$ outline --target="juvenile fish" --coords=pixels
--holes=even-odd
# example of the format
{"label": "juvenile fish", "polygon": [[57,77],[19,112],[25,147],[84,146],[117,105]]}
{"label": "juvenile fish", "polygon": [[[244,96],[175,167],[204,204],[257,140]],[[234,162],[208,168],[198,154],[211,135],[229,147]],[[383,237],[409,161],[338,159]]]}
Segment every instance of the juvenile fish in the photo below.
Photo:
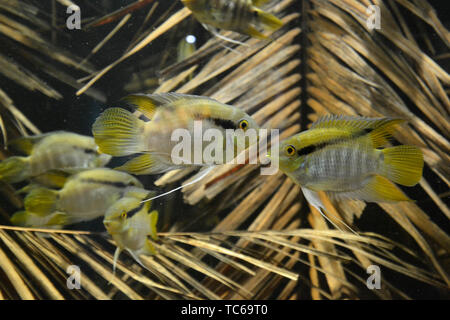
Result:
{"label": "juvenile fish", "polygon": [[10,142],[10,146],[28,155],[24,157],[20,156],[16,156],[10,157],[0,162],[0,180],[11,183],[19,182],[32,177],[38,176],[52,170],[59,169],[86,169],[100,167],[106,165],[112,157],[105,154],[100,154],[93,138],[73,133],[60,131],[29,137],[20,138]]}
{"label": "juvenile fish", "polygon": [[320,210],[323,206],[317,192],[322,190],[335,199],[357,199],[372,202],[381,202],[404,201],[410,200],[393,182],[406,186],[415,186],[421,178],[423,167],[423,156],[421,150],[417,147],[404,145],[380,149],[387,143],[387,139],[403,120],[390,118],[368,118],[344,116],[326,116],[313,124],[310,129],[288,138],[280,144],[279,155],[279,161],[280,169],[301,186],[306,199],[314,206]]}
{"label": "juvenile fish", "polygon": [[[118,200],[124,197],[136,197],[142,199],[150,194],[136,178],[127,173],[105,168],[98,168],[81,172],[70,177],[61,190],[54,190],[42,187],[35,187],[28,193],[24,200],[25,210],[14,214],[11,219],[12,224],[29,227],[36,227],[63,226],[84,221],[89,221],[104,215],[107,209]],[[53,215],[53,220],[49,217]]]}

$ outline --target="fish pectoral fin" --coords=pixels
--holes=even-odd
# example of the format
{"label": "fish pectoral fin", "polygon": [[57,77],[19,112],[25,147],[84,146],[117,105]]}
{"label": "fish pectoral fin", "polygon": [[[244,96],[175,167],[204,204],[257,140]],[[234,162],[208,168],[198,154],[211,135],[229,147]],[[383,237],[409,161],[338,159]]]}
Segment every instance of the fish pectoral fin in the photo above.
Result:
{"label": "fish pectoral fin", "polygon": [[49,226],[57,227],[64,226],[70,223],[67,213],[61,212],[55,212],[51,218],[49,220],[47,224]]}
{"label": "fish pectoral fin", "polygon": [[407,201],[413,201],[405,195],[397,186],[386,178],[378,175],[375,175],[368,178],[367,184],[361,189],[353,191],[345,192],[327,192],[331,196],[337,199],[353,199],[362,200],[370,202],[384,202]]}
{"label": "fish pectoral fin", "polygon": [[[145,266],[139,257],[139,254],[141,254],[141,252],[135,252],[129,249],[127,249],[127,250],[136,262],[142,267],[147,270],[152,271],[146,266]],[[142,249],[138,251],[141,251],[145,249]],[[145,254],[145,252],[142,252],[142,254]]]}
{"label": "fish pectoral fin", "polygon": [[149,239],[147,239],[142,253],[146,255],[154,255],[156,254],[156,250],[152,243]]}
{"label": "fish pectoral fin", "polygon": [[168,171],[174,167],[174,165],[165,163],[157,155],[150,153],[146,154],[142,154],[128,161],[121,166],[114,168],[117,170],[123,171],[134,174],[138,175],[149,174],[155,174],[164,172]]}

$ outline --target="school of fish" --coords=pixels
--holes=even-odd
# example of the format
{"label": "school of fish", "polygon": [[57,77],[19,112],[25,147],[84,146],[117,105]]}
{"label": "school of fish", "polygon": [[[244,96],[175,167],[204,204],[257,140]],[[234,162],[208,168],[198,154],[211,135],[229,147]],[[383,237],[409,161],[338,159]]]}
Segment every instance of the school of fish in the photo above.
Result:
{"label": "school of fish", "polygon": [[[237,107],[219,102],[209,97],[175,93],[142,94],[138,93],[127,96],[120,101],[119,107],[108,108],[98,116],[92,126],[93,137],[62,131],[57,131],[11,141],[8,147],[22,154],[9,157],[0,162],[0,182],[23,184],[17,193],[24,194],[24,208],[11,216],[11,224],[24,227],[59,229],[72,224],[89,221],[103,217],[103,224],[117,246],[114,256],[114,272],[121,251],[126,251],[144,267],[139,255],[152,255],[156,253],[158,211],[153,209],[151,200],[157,194],[153,191],[145,189],[143,185],[134,175],[160,174],[177,168],[209,166],[220,163],[195,163],[193,147],[197,141],[203,149],[212,144],[203,140],[195,141],[184,162],[173,162],[173,150],[176,145],[172,138],[173,131],[183,129],[196,139],[195,124],[201,124],[202,130],[215,129],[226,135],[226,130],[239,130],[259,129],[257,122],[248,114]],[[279,169],[300,186],[307,201],[323,213],[325,209],[318,192],[323,192],[336,200],[357,199],[372,202],[411,201],[397,185],[415,186],[421,178],[424,163],[421,150],[414,146],[388,146],[390,136],[404,120],[393,118],[372,118],[330,115],[321,118],[308,129],[281,142],[280,147],[269,152],[269,158],[279,161]],[[259,39],[268,39],[261,29],[274,31],[282,27],[282,21],[260,8],[268,0],[181,0],[206,29],[219,37],[219,30],[228,30]],[[194,45],[183,40],[178,47],[179,61],[190,56],[195,49]],[[113,157],[128,157],[127,161],[113,169],[106,167]],[[230,140],[214,140],[213,147],[224,151]]]}

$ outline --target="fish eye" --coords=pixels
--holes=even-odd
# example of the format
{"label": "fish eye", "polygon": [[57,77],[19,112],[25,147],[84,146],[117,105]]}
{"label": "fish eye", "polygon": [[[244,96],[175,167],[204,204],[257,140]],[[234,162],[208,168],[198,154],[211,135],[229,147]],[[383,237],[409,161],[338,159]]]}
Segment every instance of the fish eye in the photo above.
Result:
{"label": "fish eye", "polygon": [[287,155],[290,156],[294,155],[296,151],[296,148],[294,146],[290,145],[286,146],[285,150]]}
{"label": "fish eye", "polygon": [[121,215],[119,216],[124,219],[127,218],[127,212],[126,211],[122,211]]}
{"label": "fish eye", "polygon": [[241,120],[239,124],[239,128],[245,131],[248,128],[249,124],[247,120]]}

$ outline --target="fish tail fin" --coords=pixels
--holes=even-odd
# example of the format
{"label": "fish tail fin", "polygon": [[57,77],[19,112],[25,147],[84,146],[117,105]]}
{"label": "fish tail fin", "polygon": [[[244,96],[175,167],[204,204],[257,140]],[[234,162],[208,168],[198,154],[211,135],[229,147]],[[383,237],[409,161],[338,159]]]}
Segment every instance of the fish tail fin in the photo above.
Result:
{"label": "fish tail fin", "polygon": [[142,151],[142,134],[144,126],[144,122],[127,110],[120,108],[109,108],[98,117],[93,125],[92,130],[95,141],[101,152],[115,156],[125,156]]}
{"label": "fish tail fin", "polygon": [[414,146],[409,146],[404,145],[383,149],[382,151],[384,155],[384,163],[382,175],[394,182],[406,186],[414,186],[419,182],[422,176],[423,167],[424,163],[422,151],[418,148]]}
{"label": "fish tail fin", "polygon": [[283,22],[275,16],[258,8],[254,8],[255,12],[258,14],[258,18],[264,28],[268,30],[273,31],[277,30],[283,26]]}
{"label": "fish tail fin", "polygon": [[44,216],[53,212],[55,208],[56,202],[58,198],[58,191],[52,190],[46,188],[38,187],[40,188],[35,188],[31,190],[29,194],[25,197],[24,204],[26,210],[35,214],[39,216]]}
{"label": "fish tail fin", "polygon": [[29,177],[31,173],[30,172],[29,158],[27,157],[14,156],[6,159],[0,162],[0,180],[10,183],[14,183],[22,181]]}
{"label": "fish tail fin", "polygon": [[17,226],[26,227],[30,226],[30,222],[29,221],[30,217],[30,213],[29,213],[26,211],[18,211],[11,216],[10,221],[13,225]]}

